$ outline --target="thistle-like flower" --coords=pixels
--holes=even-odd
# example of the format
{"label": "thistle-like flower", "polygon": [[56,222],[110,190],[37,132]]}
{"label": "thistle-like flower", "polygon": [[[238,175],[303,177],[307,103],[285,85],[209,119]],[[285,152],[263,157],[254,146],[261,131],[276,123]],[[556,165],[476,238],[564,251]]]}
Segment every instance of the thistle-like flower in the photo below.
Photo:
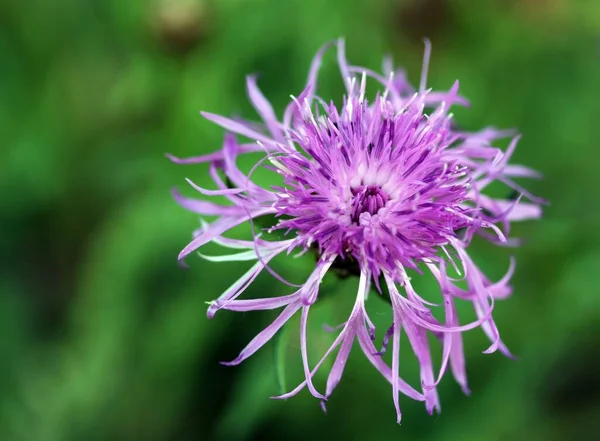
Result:
{"label": "thistle-like flower", "polygon": [[[254,76],[247,77],[248,97],[263,121],[262,126],[207,113],[201,115],[228,130],[222,150],[208,155],[186,159],[170,158],[177,163],[208,163],[217,190],[208,190],[188,181],[201,195],[226,197],[231,204],[223,205],[184,197],[175,191],[175,199],[185,208],[199,214],[220,216],[213,223],[204,223],[178,257],[182,259],[210,241],[242,251],[231,255],[205,258],[221,261],[255,260],[256,264],[209,306],[208,315],[211,319],[218,310],[249,311],[283,308],[279,316],[241,351],[237,359],[225,364],[236,365],[258,351],[295,313],[300,313],[300,338],[305,380],[296,389],[278,398],[288,398],[307,386],[312,395],[326,402],[339,382],[355,340],[374,367],[391,383],[395,408],[400,422],[399,393],[424,402],[429,413],[440,409],[436,387],[449,366],[464,392],[468,394],[462,333],[480,326],[492,343],[485,353],[497,351],[510,355],[491,316],[495,300],[509,296],[514,260],[505,276],[498,282],[490,282],[466,252],[475,234],[497,244],[515,244],[507,236],[511,222],[540,217],[540,200],[518,185],[513,177],[537,177],[537,173],[523,166],[507,164],[519,138],[514,136],[505,152],[491,143],[512,133],[489,128],[476,133],[465,133],[454,128],[449,106],[469,104],[458,93],[458,81],[446,92],[435,92],[425,88],[430,47],[427,41],[419,90],[411,88],[401,71],[395,71],[387,60],[383,74],[347,63],[342,39],[336,43],[338,63],[347,91],[339,108],[316,95],[317,76],[327,44],[317,54],[311,66],[305,89],[287,105],[281,121],[258,88]],[[307,358],[307,321],[310,309],[318,301],[320,284],[328,270],[350,265],[359,277],[355,306],[328,351],[313,368]],[[317,252],[315,270],[295,292],[286,296],[256,299],[238,298],[264,269],[279,277],[268,265],[275,256],[295,250]],[[383,340],[384,348],[391,342],[391,367],[374,347],[375,329],[364,306],[372,285],[389,295],[393,320]],[[236,166],[236,157],[249,152],[265,152],[265,157],[255,167],[263,166],[280,175],[281,185],[262,189]],[[284,230],[285,240],[265,240],[256,230],[252,241],[232,239],[222,235],[232,228],[265,215],[274,215],[278,220],[268,231]],[[420,364],[421,382],[420,392],[399,376],[399,340],[403,328]],[[439,305],[426,301],[414,289],[406,270],[429,271],[438,282],[442,296]],[[323,394],[312,383],[316,371],[333,351],[338,351]],[[455,304],[457,300],[471,302],[478,319],[470,323],[460,324]],[[484,194],[492,181],[500,181],[518,197],[504,200]],[[427,333],[434,333],[441,342],[442,362],[435,373]],[[364,97],[367,79],[380,89],[372,103]],[[445,321],[438,321],[431,312],[437,306],[444,309]],[[252,143],[238,143],[236,134],[251,139]]]}

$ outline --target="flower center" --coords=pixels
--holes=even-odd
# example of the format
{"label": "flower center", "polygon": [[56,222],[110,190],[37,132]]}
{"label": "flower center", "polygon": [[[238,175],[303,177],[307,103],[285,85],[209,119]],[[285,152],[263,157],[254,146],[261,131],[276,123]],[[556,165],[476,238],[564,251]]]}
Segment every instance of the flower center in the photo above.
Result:
{"label": "flower center", "polygon": [[351,220],[355,223],[359,223],[359,218],[362,213],[367,212],[372,215],[376,214],[382,207],[384,207],[388,200],[387,194],[377,185],[370,185],[366,186],[362,185],[351,190],[354,197],[352,201],[351,216]]}

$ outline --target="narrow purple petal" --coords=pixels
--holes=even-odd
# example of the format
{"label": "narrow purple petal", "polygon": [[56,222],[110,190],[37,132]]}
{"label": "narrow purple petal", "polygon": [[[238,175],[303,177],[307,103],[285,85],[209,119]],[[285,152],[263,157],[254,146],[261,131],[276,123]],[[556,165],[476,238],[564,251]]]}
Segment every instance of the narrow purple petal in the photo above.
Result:
{"label": "narrow purple petal", "polygon": [[249,176],[244,175],[237,166],[235,161],[238,153],[238,146],[234,135],[228,134],[225,139],[223,150],[224,151],[225,171],[228,177],[234,184],[248,192],[256,202],[267,202],[274,201],[276,198],[272,193],[258,186],[251,181]]}
{"label": "narrow purple petal", "polygon": [[172,191],[173,198],[184,208],[188,210],[199,214],[208,215],[235,216],[244,215],[246,212],[244,208],[235,206],[224,206],[209,202],[185,197],[180,194],[175,188]]}
{"label": "narrow purple petal", "polygon": [[[358,328],[357,335],[359,343],[366,357],[377,370],[391,383],[393,378],[393,375],[389,366],[382,360],[380,356],[374,354],[377,352],[370,338],[366,329],[362,326]],[[405,382],[402,378],[398,378],[398,390],[408,397],[418,401],[424,401],[425,399],[423,395]]]}
{"label": "narrow purple petal", "polygon": [[283,133],[272,106],[264,96],[258,87],[256,81],[256,76],[252,75],[249,75],[246,80],[247,89],[250,101],[265,123],[274,140],[284,145],[285,141]]}
{"label": "narrow purple petal", "polygon": [[[329,355],[339,346],[343,339],[345,335],[345,329],[338,336],[334,341],[330,347],[326,352],[310,373],[310,376],[314,376],[315,374],[322,365]],[[299,392],[306,386],[307,380],[302,381],[296,388],[289,392],[278,396],[270,397],[273,399],[286,399],[296,395]]]}
{"label": "narrow purple petal", "polygon": [[202,116],[231,132],[244,136],[250,139],[262,142],[267,146],[271,146],[275,144],[272,139],[254,130],[245,124],[222,116],[207,112],[200,112]]}
{"label": "narrow purple petal", "polygon": [[316,301],[319,290],[319,286],[322,281],[324,276],[333,263],[335,256],[326,260],[322,260],[317,263],[316,267],[304,285],[299,291],[300,297],[305,305],[311,305]]}
{"label": "narrow purple petal", "polygon": [[233,366],[239,364],[252,355],[268,342],[283,325],[301,308],[301,302],[294,302],[296,303],[289,304],[274,321],[274,322],[262,331],[245,347],[235,359],[229,362],[221,362],[221,364],[228,366]]}
{"label": "narrow purple petal", "polygon": [[327,380],[325,397],[329,398],[340,381],[351,350],[354,342],[354,331],[351,331],[351,335],[345,337],[342,343]]}
{"label": "narrow purple petal", "polygon": [[234,195],[242,193],[246,190],[242,188],[231,188],[215,190],[210,190],[199,186],[192,181],[188,178],[185,180],[196,190],[202,194],[209,196]]}
{"label": "narrow purple petal", "polygon": [[308,360],[307,337],[308,314],[310,309],[310,305],[303,305],[302,310],[300,325],[300,335],[301,351],[305,376],[307,385],[309,390],[313,396],[322,400],[326,400],[326,397],[317,391],[312,382],[312,375],[310,369]]}
{"label": "narrow purple petal", "polygon": [[208,318],[213,318],[217,311],[226,307],[230,302],[234,300],[245,291],[250,284],[255,280],[264,268],[264,264],[261,262],[257,262],[241,277],[238,280],[219,296],[219,298],[212,302],[209,307],[207,313]]}
{"label": "narrow purple petal", "polygon": [[345,42],[343,39],[339,39],[337,44],[338,48],[337,53],[338,64],[342,75],[342,79],[348,91],[350,91],[350,84],[351,76],[348,63],[346,58],[345,51]]}
{"label": "narrow purple petal", "polygon": [[394,320],[393,331],[392,354],[392,379],[393,401],[397,415],[397,423],[400,424],[402,416],[399,401],[399,374],[400,352],[400,341],[402,325],[402,321],[400,311],[401,309],[397,303],[398,303],[396,296],[392,294],[391,296]]}
{"label": "narrow purple petal", "polygon": [[259,310],[269,310],[279,308],[287,305],[294,301],[298,300],[298,294],[291,294],[289,295],[270,298],[235,300],[230,300],[222,304],[218,301],[214,302],[215,307],[219,309],[225,309],[231,311],[243,312]]}
{"label": "narrow purple petal", "polygon": [[[465,394],[469,396],[470,392],[467,382],[466,368],[462,336],[461,334],[451,334],[451,343],[450,362],[453,375],[456,381],[460,386]],[[450,306],[453,318],[451,326],[455,326],[458,325],[458,321],[456,308],[454,302],[450,299]]]}
{"label": "narrow purple petal", "polygon": [[[353,341],[358,328],[363,327],[364,315],[363,313],[365,297],[368,290],[368,278],[366,274],[362,273],[359,282],[359,286],[357,294],[357,298],[349,319],[344,323],[343,328],[329,348],[317,364],[310,374],[311,378],[316,373],[323,363],[329,356],[341,343],[348,344],[348,340]],[[295,395],[306,386],[307,381],[305,380],[293,390],[285,394],[271,398],[278,399],[286,399]],[[331,381],[328,378],[328,383],[331,387],[326,394],[328,398],[336,384],[336,377],[339,373],[340,377],[343,369],[330,373]],[[337,361],[341,355],[338,354]],[[339,350],[343,355],[342,349]]]}
{"label": "narrow purple petal", "polygon": [[423,60],[421,72],[421,77],[419,87],[419,91],[421,92],[425,91],[426,87],[429,66],[431,53],[431,44],[430,40],[426,39],[424,40],[425,48]]}
{"label": "narrow purple petal", "polygon": [[528,167],[521,165],[514,164],[510,164],[505,166],[504,170],[504,174],[508,176],[519,177],[533,178],[538,179],[542,177],[541,173]]}
{"label": "narrow purple petal", "polygon": [[[393,283],[388,284],[393,308],[395,327],[403,326],[406,331],[409,341],[419,362],[422,382],[427,411],[432,414],[434,409],[440,410],[438,395],[434,387],[425,387],[434,385],[433,367],[428,340],[427,339],[426,328],[421,327],[412,321],[411,317],[405,313],[406,309],[403,305],[400,294]],[[407,289],[411,289],[409,280],[405,280],[405,285]]]}
{"label": "narrow purple petal", "polygon": [[273,213],[273,209],[268,208],[266,209],[258,209],[245,216],[223,217],[214,222],[205,230],[193,239],[180,253],[178,257],[179,261],[183,259],[192,252],[209,242],[226,231],[252,218],[266,214]]}
{"label": "narrow purple petal", "polygon": [[516,259],[511,256],[509,268],[504,276],[497,282],[488,286],[488,290],[494,299],[504,299],[508,297],[512,293],[512,289],[509,284],[511,278],[514,273],[516,266]]}
{"label": "narrow purple petal", "polygon": [[[223,153],[222,149],[217,151],[209,154],[193,157],[184,158],[180,158],[168,153],[164,155],[174,163],[182,165],[191,164],[197,164],[209,162],[213,162],[218,161],[223,159]],[[255,143],[250,144],[243,144],[239,145],[239,152],[242,153],[256,152],[263,151],[262,147]]]}
{"label": "narrow purple petal", "polygon": [[223,217],[211,224],[208,228],[204,230],[191,241],[180,253],[178,257],[179,260],[183,260],[188,255],[203,245],[207,243],[224,232],[248,220],[251,217],[247,216]]}

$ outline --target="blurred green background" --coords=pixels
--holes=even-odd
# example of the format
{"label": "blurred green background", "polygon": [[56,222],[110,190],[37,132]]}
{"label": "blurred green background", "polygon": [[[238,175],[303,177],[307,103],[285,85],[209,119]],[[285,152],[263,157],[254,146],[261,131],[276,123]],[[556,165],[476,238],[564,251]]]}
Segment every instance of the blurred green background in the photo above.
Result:
{"label": "blurred green background", "polygon": [[[501,1],[441,0],[153,0],[3,0],[0,4],[0,336],[0,441],[158,440],[426,440],[431,441],[596,439],[600,428],[600,379],[598,372],[600,337],[600,222],[598,121],[600,117],[600,2],[589,0],[509,0]],[[186,157],[218,149],[223,132],[200,117],[198,110],[256,118],[245,96],[244,75],[259,72],[259,84],[277,110],[302,89],[310,61],[321,43],[345,35],[350,62],[378,69],[384,55],[390,53],[417,84],[425,36],[434,42],[429,85],[447,89],[457,77],[472,108],[455,110],[457,123],[472,130],[488,125],[519,129],[524,135],[513,159],[543,171],[545,179],[526,184],[533,192],[550,200],[543,221],[516,225],[514,235],[529,238],[525,246],[513,252],[477,243],[473,249],[476,260],[491,277],[501,276],[512,252],[518,260],[514,297],[497,305],[495,314],[502,336],[519,360],[480,354],[488,346],[480,330],[464,335],[472,396],[466,398],[449,376],[440,385],[443,414],[429,417],[421,404],[403,398],[404,424],[396,426],[390,387],[356,349],[325,416],[307,391],[286,402],[268,400],[279,391],[274,356],[288,359],[287,387],[300,380],[297,329],[292,323],[284,354],[270,344],[238,368],[222,367],[217,361],[231,359],[273,317],[268,313],[219,313],[213,321],[204,317],[207,303],[242,274],[249,265],[208,263],[192,255],[187,271],[177,266],[176,257],[199,220],[172,202],[170,188],[185,188],[184,176],[205,182],[206,167],[175,166],[163,157],[166,152]],[[320,325],[340,323],[355,292],[355,279],[337,283],[339,293],[323,301],[312,317],[312,361],[331,339]],[[342,88],[332,52],[322,69],[321,94],[327,98],[340,95]],[[285,294],[286,287],[265,274],[248,292],[248,296]],[[281,261],[277,268],[287,277],[302,281],[311,260]],[[403,374],[418,385],[417,365],[405,344]],[[372,297],[376,321],[389,324],[389,307]],[[326,370],[315,379],[321,388]]]}

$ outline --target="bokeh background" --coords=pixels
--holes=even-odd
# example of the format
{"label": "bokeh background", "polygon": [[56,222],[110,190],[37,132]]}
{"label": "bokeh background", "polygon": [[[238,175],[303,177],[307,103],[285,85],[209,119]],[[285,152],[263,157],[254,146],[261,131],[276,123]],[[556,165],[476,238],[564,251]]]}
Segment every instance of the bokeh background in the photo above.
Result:
{"label": "bokeh background", "polygon": [[[600,377],[598,373],[600,338],[600,199],[598,195],[600,92],[600,2],[580,0],[405,0],[40,0],[34,1],[5,0],[0,3],[0,431],[1,441],[162,440],[304,440],[309,439],[445,441],[597,439],[600,423]],[[383,56],[390,53],[418,83],[424,36],[434,43],[429,85],[447,89],[457,77],[472,107],[455,111],[457,123],[468,130],[490,125],[518,129],[524,134],[514,159],[543,171],[544,179],[526,185],[549,201],[544,220],[515,226],[514,235],[528,239],[524,247],[512,251],[475,243],[474,256],[490,277],[499,277],[507,268],[509,255],[516,255],[515,296],[496,306],[495,315],[504,339],[519,360],[481,354],[487,343],[480,330],[464,335],[472,396],[465,397],[449,375],[440,386],[443,413],[430,417],[422,404],[403,398],[404,424],[397,426],[389,386],[356,349],[325,415],[306,391],[286,402],[268,400],[287,382],[288,389],[300,380],[297,331],[293,324],[278,344],[270,344],[238,368],[222,367],[217,361],[231,359],[273,317],[268,313],[221,313],[212,321],[204,316],[207,303],[243,273],[248,265],[208,263],[192,256],[187,271],[177,265],[176,256],[198,225],[198,218],[178,207],[169,196],[171,187],[186,189],[185,176],[205,184],[206,167],[172,165],[163,155],[193,156],[219,148],[223,132],[200,117],[198,110],[256,118],[245,96],[244,75],[259,72],[261,87],[277,110],[302,89],[312,55],[324,42],[345,35],[350,62],[378,69]],[[340,323],[354,294],[357,280],[330,281],[338,292],[327,297],[312,318],[312,360],[332,339],[320,325]],[[319,90],[324,97],[340,96],[342,86],[332,52],[325,61]],[[287,277],[302,280],[312,264],[309,259],[279,262],[277,268]],[[247,295],[286,293],[286,288],[267,275],[260,278]],[[386,302],[370,298],[381,334],[391,319]],[[403,375],[418,385],[417,365],[405,344]],[[425,281],[420,289],[435,292]]]}

